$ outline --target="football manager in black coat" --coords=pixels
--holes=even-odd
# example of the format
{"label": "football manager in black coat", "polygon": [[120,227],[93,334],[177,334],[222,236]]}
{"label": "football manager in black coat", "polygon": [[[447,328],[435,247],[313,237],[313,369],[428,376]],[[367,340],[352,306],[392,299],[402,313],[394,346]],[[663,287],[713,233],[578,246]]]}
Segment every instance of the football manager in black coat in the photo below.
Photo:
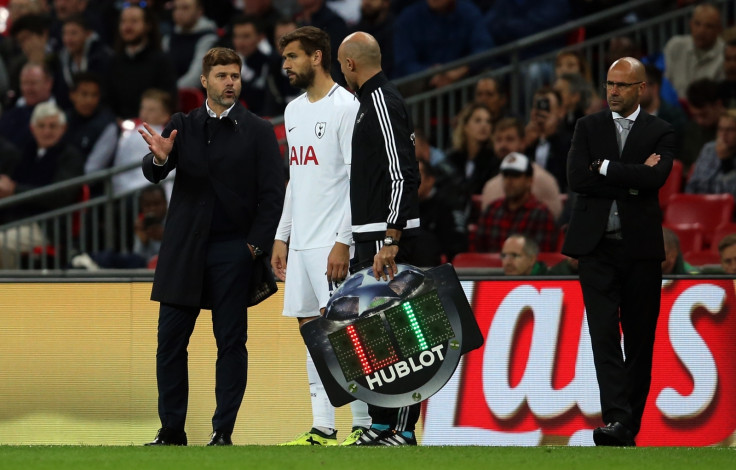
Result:
{"label": "football manager in black coat", "polygon": [[158,409],[162,427],[151,445],[186,445],[185,423],[188,399],[187,346],[201,308],[211,309],[214,334],[218,349],[216,367],[216,409],[212,420],[213,432],[209,445],[230,445],[233,428],[246,386],[247,370],[247,309],[252,281],[263,277],[268,256],[261,249],[271,246],[282,210],[284,187],[282,163],[272,125],[246,110],[238,100],[241,89],[241,59],[232,49],[214,47],[204,56],[201,83],[208,93],[204,105],[188,114],[177,113],[159,136],[148,124],[141,133],[151,152],[142,159],[143,174],[153,183],[161,182],[173,169],[177,171],[153,285],[151,299],[160,302],[157,356]]}
{"label": "football manager in black coat", "polygon": [[[578,120],[568,158],[567,169],[570,189],[578,194],[562,252],[579,260],[579,275],[587,316],[599,389],[604,426],[594,429],[593,438],[596,445],[617,446],[633,446],[639,430],[650,386],[653,350],[661,293],[661,262],[665,257],[658,192],[670,173],[675,149],[673,128],[668,123],[645,112],[639,104],[641,93],[647,86],[644,66],[635,58],[625,57],[613,63],[608,72],[606,86],[609,109]],[[620,330],[623,334],[624,351],[622,355]]]}

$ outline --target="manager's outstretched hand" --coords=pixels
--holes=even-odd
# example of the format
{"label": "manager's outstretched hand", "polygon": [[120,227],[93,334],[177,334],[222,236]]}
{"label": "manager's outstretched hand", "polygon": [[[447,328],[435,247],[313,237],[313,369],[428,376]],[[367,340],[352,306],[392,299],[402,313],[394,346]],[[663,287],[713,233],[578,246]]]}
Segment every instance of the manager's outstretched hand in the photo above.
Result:
{"label": "manager's outstretched hand", "polygon": [[153,129],[148,123],[144,122],[143,125],[148,134],[139,128],[139,132],[148,145],[150,150],[153,154],[157,163],[163,165],[166,161],[173,147],[175,138],[178,132],[176,129],[172,131],[168,138],[164,138]]}

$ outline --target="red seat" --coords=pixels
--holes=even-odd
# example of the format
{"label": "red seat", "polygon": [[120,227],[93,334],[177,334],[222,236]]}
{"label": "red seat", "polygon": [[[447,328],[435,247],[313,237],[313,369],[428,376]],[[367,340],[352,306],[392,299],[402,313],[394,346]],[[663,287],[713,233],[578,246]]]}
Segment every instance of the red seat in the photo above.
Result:
{"label": "red seat", "polygon": [[733,214],[734,204],[733,196],[727,193],[721,194],[688,194],[681,193],[670,196],[664,215],[664,224],[668,226],[676,226],[684,224],[700,224],[703,228],[703,242],[706,247],[710,247],[713,236],[713,229],[731,222]]}
{"label": "red seat", "polygon": [[499,253],[478,253],[464,252],[456,255],[453,259],[452,264],[457,268],[480,268],[501,267],[502,265],[501,259]]}
{"label": "red seat", "polygon": [[561,253],[557,252],[539,252],[537,258],[537,260],[542,262],[546,264],[547,266],[551,267],[567,258],[566,256]]}
{"label": "red seat", "polygon": [[204,102],[205,97],[201,89],[192,87],[186,87],[184,88],[178,88],[178,94],[179,108],[182,112],[187,113],[201,106]]}
{"label": "red seat", "polygon": [[694,266],[701,266],[711,264],[720,264],[720,257],[718,253],[710,250],[703,250],[695,252],[687,253],[682,254],[685,261]]}
{"label": "red seat", "polygon": [[680,243],[680,249],[682,253],[695,252],[703,250],[703,226],[700,224],[679,224],[675,225],[664,225],[676,234]]}
{"label": "red seat", "polygon": [[661,209],[664,211],[672,195],[676,194],[681,192],[683,173],[683,165],[681,161],[677,160],[673,160],[673,167],[664,185],[659,189],[659,201]]}

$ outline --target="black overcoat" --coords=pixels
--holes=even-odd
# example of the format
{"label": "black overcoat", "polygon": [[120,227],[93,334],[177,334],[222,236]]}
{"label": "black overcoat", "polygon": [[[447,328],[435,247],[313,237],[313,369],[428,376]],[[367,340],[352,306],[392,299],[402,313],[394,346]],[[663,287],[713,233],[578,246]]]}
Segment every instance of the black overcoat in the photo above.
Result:
{"label": "black overcoat", "polygon": [[282,209],[284,194],[283,164],[272,125],[244,108],[240,103],[236,103],[208,144],[206,122],[209,117],[205,105],[187,114],[176,113],[161,134],[167,138],[174,129],[178,130],[172,150],[165,165],[160,167],[153,164],[153,156],[150,152],[143,159],[143,173],[149,181],[156,183],[165,178],[171,170],[177,170],[153,284],[151,300],[185,306],[211,307],[202,303],[202,295],[208,237],[216,197],[221,202],[227,215],[239,229],[248,243],[268,251],[272,245]]}

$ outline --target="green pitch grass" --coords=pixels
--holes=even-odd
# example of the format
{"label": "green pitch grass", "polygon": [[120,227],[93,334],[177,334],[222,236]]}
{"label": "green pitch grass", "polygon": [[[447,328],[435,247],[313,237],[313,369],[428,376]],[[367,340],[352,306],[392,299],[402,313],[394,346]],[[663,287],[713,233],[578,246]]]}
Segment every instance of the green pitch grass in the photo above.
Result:
{"label": "green pitch grass", "polygon": [[192,447],[182,448],[46,446],[0,446],[0,469],[38,470],[95,469],[154,469],[158,470],[217,469],[297,470],[301,469],[338,470],[393,470],[427,470],[436,469],[451,470],[498,469],[507,470],[552,469],[569,470],[580,469],[657,470],[736,469],[736,448],[721,447],[699,448],[670,447],[648,448],[534,447],[472,447],[333,448],[257,446],[237,446],[225,448]]}

